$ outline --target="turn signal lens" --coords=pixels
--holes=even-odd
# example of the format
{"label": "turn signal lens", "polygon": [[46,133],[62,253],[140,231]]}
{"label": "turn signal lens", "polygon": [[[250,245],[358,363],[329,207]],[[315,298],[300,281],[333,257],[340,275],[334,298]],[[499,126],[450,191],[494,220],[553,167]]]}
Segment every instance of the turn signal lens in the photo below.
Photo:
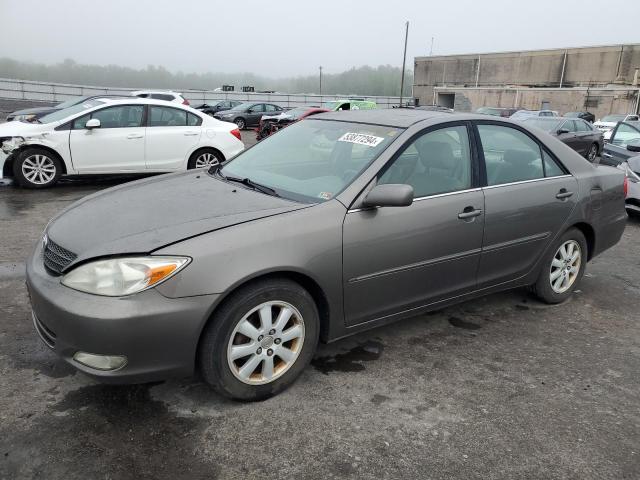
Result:
{"label": "turn signal lens", "polygon": [[70,288],[92,294],[107,296],[122,296],[137,293],[152,287],[168,279],[187,265],[191,259],[187,257],[170,257],[150,256],[148,257],[125,257],[113,259],[100,260],[82,265],[67,273],[62,279],[62,284]]}
{"label": "turn signal lens", "polygon": [[625,175],[623,185],[623,189],[625,198],[627,197],[628,191],[628,176]]}

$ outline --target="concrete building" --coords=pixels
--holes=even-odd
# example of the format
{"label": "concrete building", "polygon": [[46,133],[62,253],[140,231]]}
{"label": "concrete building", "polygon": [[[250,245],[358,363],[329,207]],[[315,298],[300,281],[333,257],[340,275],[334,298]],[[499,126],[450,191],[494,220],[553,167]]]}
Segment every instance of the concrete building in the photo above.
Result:
{"label": "concrete building", "polygon": [[629,113],[638,111],[640,98],[640,44],[622,45],[463,55],[415,57],[413,95],[419,104],[437,104],[463,111],[471,111],[482,106],[512,107],[531,109],[549,108],[563,113],[567,111],[588,110],[600,117],[610,113]]}

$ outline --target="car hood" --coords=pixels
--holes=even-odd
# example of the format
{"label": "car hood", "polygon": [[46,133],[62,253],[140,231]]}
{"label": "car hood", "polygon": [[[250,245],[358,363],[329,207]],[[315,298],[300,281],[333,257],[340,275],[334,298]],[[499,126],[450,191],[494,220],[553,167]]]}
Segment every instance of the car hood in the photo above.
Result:
{"label": "car hood", "polygon": [[21,136],[22,137],[27,138],[51,131],[58,123],[45,124],[16,121],[8,122],[0,124],[0,138]]}
{"label": "car hood", "polygon": [[12,116],[19,115],[23,115],[43,113],[51,113],[49,112],[57,111],[59,109],[52,107],[39,107],[35,108],[24,109],[16,111],[15,111],[10,114]]}
{"label": "car hood", "polygon": [[76,259],[69,267],[86,259],[111,255],[148,253],[167,245],[189,238],[234,225],[307,207],[303,204],[264,194],[213,177],[202,169],[184,173],[164,175],[126,184],[91,195],[73,204],[52,220],[46,230],[48,239],[77,255]]}

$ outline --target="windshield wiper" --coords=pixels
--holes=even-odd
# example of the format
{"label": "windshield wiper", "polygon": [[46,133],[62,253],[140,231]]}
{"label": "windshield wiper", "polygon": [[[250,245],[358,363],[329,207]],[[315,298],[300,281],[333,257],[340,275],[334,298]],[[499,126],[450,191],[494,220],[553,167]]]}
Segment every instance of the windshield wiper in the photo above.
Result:
{"label": "windshield wiper", "polygon": [[266,194],[277,197],[281,196],[272,188],[253,181],[247,177],[243,178],[231,176],[227,176],[222,173],[219,168],[216,172],[223,180],[242,184],[248,187]]}

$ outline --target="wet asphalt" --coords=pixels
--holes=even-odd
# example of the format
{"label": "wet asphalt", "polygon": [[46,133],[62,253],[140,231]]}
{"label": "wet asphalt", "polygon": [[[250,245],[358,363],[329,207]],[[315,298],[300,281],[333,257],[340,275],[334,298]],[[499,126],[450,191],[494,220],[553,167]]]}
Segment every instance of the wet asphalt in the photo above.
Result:
{"label": "wet asphalt", "polygon": [[33,330],[24,280],[24,259],[49,219],[62,208],[94,191],[123,182],[121,178],[63,183],[49,190],[31,191],[0,185],[0,479],[290,479],[362,478],[367,479],[639,479],[640,471],[640,220],[630,219],[620,244],[590,263],[580,288],[566,304],[547,307],[523,290],[493,295],[321,346],[313,362],[291,389],[263,403],[243,404],[220,398],[196,378],[184,378],[146,385],[104,386],[74,371],[43,346]]}

